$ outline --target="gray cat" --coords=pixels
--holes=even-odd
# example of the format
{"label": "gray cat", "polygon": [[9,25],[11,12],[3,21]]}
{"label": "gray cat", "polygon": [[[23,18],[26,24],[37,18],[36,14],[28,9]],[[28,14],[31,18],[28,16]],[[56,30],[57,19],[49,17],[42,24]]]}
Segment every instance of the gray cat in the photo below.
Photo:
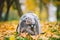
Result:
{"label": "gray cat", "polygon": [[19,33],[23,32],[21,33],[26,32],[32,35],[36,35],[42,33],[41,27],[38,17],[33,13],[26,13],[28,14],[24,14],[21,18],[17,28],[17,32]]}

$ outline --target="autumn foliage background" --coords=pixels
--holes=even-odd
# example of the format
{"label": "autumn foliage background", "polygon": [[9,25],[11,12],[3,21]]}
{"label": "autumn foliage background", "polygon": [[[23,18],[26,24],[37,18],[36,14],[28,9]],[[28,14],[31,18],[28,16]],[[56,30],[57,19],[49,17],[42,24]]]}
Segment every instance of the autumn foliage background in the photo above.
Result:
{"label": "autumn foliage background", "polygon": [[[60,17],[60,11],[59,11],[60,9],[59,8],[60,6],[59,5],[60,5],[60,1],[59,0],[55,0],[53,2],[55,6],[57,6],[58,9],[57,14],[58,16],[57,16],[58,21],[57,22],[49,22],[49,21],[47,21],[48,20],[48,11],[47,11],[48,9],[47,9],[46,4],[48,4],[49,3],[49,0],[39,0],[38,2],[37,0],[25,0],[25,1],[23,0],[23,1],[21,1],[21,3],[20,3],[20,0],[0,0],[1,5],[0,5],[0,40],[4,40],[4,39],[7,36],[9,38],[9,40],[15,40],[20,38],[21,40],[60,40],[60,18],[59,17]],[[16,37],[17,34],[16,34],[16,29],[19,22],[19,20],[22,15],[30,11],[34,12],[39,17],[40,20],[40,22],[42,26],[42,30],[44,33],[36,36],[31,36],[31,35],[22,34],[22,35],[20,35],[20,37],[18,36]],[[24,1],[24,2],[23,1]],[[23,3],[22,3],[23,2]],[[22,6],[21,6],[22,5]],[[25,6],[25,7],[24,7]],[[23,35],[23,36],[22,35]]]}

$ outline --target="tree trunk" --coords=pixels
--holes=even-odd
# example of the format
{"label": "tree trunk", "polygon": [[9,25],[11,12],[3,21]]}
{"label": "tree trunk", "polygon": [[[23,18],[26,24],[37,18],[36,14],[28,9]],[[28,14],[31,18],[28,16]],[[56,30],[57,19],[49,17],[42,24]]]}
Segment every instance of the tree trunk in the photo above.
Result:
{"label": "tree trunk", "polygon": [[39,0],[39,2],[40,6],[39,4],[40,9],[40,13],[41,13],[43,6],[42,0]]}
{"label": "tree trunk", "polygon": [[0,22],[2,19],[2,13],[4,4],[4,0],[0,0]]}
{"label": "tree trunk", "polygon": [[[57,5],[57,18],[59,21],[60,17],[60,5]],[[59,1],[60,1],[60,0],[56,0]]]}
{"label": "tree trunk", "polygon": [[7,21],[8,20],[9,12],[11,6],[15,0],[9,1],[11,0],[6,0],[7,4],[7,10],[4,21]]}
{"label": "tree trunk", "polygon": [[20,5],[19,0],[15,0],[16,7],[18,11],[18,15],[21,17],[23,13],[21,9],[21,3]]}
{"label": "tree trunk", "polygon": [[48,3],[48,8],[49,20],[51,22],[56,22],[57,20],[56,15],[57,7],[53,6],[55,5],[51,3],[49,5]]}
{"label": "tree trunk", "polygon": [[60,7],[60,6],[57,6],[57,18],[60,19],[60,13],[59,15]]}
{"label": "tree trunk", "polygon": [[0,6],[0,22],[2,19],[2,8]]}
{"label": "tree trunk", "polygon": [[8,19],[9,11],[10,7],[7,7],[7,10],[4,21],[7,21]]}

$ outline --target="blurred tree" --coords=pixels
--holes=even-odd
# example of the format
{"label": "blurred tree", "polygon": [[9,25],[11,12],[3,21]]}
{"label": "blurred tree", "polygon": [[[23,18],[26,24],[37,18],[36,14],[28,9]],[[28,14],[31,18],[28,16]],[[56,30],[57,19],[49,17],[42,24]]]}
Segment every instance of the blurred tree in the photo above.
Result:
{"label": "blurred tree", "polygon": [[47,6],[46,5],[48,4],[49,0],[39,0],[39,2],[40,6],[39,4],[40,9],[40,13],[42,11],[43,7],[43,5],[46,9],[47,11]]}
{"label": "blurred tree", "polygon": [[48,15],[49,19],[48,17],[49,22],[56,22],[57,21],[57,17],[56,12],[57,12],[57,8],[54,3],[56,1],[54,0],[50,0],[49,4],[47,5],[48,9],[48,13],[49,17]]}
{"label": "blurred tree", "polygon": [[[39,0],[39,5],[41,18],[39,18],[43,21],[46,21],[48,18],[48,10],[47,5],[49,1],[50,0]],[[44,15],[44,16],[43,17],[43,15]]]}
{"label": "blurred tree", "polygon": [[57,7],[57,19],[60,19],[60,0],[53,0],[54,3]]}
{"label": "blurred tree", "polygon": [[[60,4],[57,4],[57,18],[60,19],[60,12],[59,14],[60,10]],[[57,2],[60,2],[60,0],[57,0]]]}
{"label": "blurred tree", "polygon": [[9,12],[10,8],[14,1],[15,0],[10,1],[12,0],[6,0],[7,6],[7,10],[4,21],[7,21],[8,19]]}
{"label": "blurred tree", "polygon": [[21,3],[20,5],[19,0],[15,0],[16,7],[18,11],[18,15],[21,17],[23,13],[21,9]]}
{"label": "blurred tree", "polygon": [[43,5],[42,0],[39,0],[39,2],[40,6],[39,4],[40,10],[40,14],[42,10],[42,3]]}
{"label": "blurred tree", "polygon": [[4,0],[0,0],[0,20],[2,20],[2,13],[4,4]]}
{"label": "blurred tree", "polygon": [[21,3],[20,5],[19,0],[6,0],[7,6],[7,10],[4,21],[7,21],[8,20],[9,12],[10,8],[15,1],[16,8],[18,11],[18,16],[19,14],[20,18],[23,13],[21,9]]}

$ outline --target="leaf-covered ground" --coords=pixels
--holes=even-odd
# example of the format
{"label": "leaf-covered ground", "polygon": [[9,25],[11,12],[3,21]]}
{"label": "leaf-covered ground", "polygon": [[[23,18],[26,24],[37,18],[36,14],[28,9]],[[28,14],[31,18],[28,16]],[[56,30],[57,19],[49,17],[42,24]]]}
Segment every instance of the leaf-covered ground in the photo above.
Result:
{"label": "leaf-covered ground", "polygon": [[45,33],[37,35],[36,36],[32,36],[27,33],[21,33],[21,35],[19,36],[16,35],[16,30],[18,23],[18,21],[9,21],[7,22],[0,22],[0,40],[5,40],[3,39],[7,40],[5,38],[7,35],[9,38],[9,40],[18,40],[20,37],[20,40],[60,40],[60,23],[58,22],[43,22],[41,23],[42,27],[42,31]]}

